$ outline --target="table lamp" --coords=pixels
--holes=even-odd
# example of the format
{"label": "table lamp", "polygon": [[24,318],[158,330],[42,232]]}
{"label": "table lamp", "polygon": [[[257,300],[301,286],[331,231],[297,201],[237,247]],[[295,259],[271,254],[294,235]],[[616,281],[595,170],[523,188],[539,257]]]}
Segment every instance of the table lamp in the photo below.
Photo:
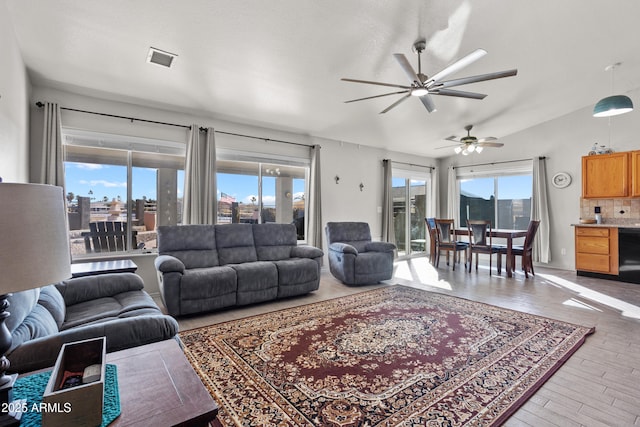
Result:
{"label": "table lamp", "polygon": [[[12,337],[4,321],[10,316],[8,297],[13,293],[45,286],[71,277],[69,239],[63,188],[49,185],[6,183],[0,182],[0,357],[0,403],[4,409],[13,399],[12,388],[18,374],[7,375],[10,364],[5,354],[11,347]],[[21,414],[2,412],[0,416],[0,425],[18,425]]]}

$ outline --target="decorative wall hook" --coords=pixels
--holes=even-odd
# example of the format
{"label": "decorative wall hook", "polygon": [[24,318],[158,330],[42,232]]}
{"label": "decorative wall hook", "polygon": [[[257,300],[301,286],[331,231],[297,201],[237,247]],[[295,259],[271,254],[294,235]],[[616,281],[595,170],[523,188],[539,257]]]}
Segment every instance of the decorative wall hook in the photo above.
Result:
{"label": "decorative wall hook", "polygon": [[338,184],[339,184],[340,177],[337,175],[333,178],[335,179],[335,183]]}
{"label": "decorative wall hook", "polygon": [[365,185],[361,182],[359,185],[360,190],[362,193],[364,186]]}

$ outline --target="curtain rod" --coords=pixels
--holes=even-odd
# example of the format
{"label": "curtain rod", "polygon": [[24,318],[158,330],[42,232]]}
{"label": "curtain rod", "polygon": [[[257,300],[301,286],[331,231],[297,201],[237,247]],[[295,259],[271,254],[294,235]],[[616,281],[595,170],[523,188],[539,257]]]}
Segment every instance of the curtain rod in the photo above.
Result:
{"label": "curtain rod", "polygon": [[[469,167],[473,167],[489,165],[494,165],[498,164],[511,163],[524,161],[533,160],[533,158],[525,158],[527,159],[512,160],[506,161],[492,162],[477,164],[470,165],[452,166],[453,169],[460,168]],[[548,157],[544,156],[537,157],[541,160],[544,160]]]}
{"label": "curtain rod", "polygon": [[[143,119],[132,117],[103,113],[65,107],[60,107],[60,109],[70,111],[103,116],[122,119],[133,121],[137,121],[162,125],[176,127],[181,127],[189,130],[191,126],[173,123]],[[216,133],[260,140],[267,142],[275,142],[306,147],[311,147],[312,145],[280,140],[267,138],[263,138],[254,136],[235,133],[216,130],[213,131]],[[44,107],[44,103],[39,101],[34,104],[40,108]],[[207,129],[200,126],[199,131],[204,131]]]}
{"label": "curtain rod", "polygon": [[395,161],[391,159],[384,159],[382,160],[387,160],[392,162],[393,163],[408,165],[408,166],[421,167],[431,169],[436,169],[436,167],[434,166],[429,166],[416,164],[403,162],[397,161]]}

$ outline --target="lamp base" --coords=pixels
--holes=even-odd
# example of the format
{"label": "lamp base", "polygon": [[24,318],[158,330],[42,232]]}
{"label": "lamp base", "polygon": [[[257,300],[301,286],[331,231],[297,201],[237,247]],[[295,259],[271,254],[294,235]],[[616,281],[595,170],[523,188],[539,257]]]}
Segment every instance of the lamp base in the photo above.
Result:
{"label": "lamp base", "polygon": [[9,381],[0,387],[0,427],[19,426],[21,418],[24,409],[26,409],[27,402],[25,399],[13,400],[13,386],[19,374],[5,375],[5,378],[9,377]]}

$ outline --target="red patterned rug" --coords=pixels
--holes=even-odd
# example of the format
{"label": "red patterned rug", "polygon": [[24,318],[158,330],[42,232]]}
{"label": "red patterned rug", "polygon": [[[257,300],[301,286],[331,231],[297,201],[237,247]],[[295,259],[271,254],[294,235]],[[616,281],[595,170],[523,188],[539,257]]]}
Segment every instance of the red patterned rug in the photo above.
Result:
{"label": "red patterned rug", "polygon": [[180,333],[188,358],[220,406],[219,421],[224,426],[488,426],[501,424],[552,375],[584,341],[593,329],[446,295],[396,285],[349,296],[205,327]]}

